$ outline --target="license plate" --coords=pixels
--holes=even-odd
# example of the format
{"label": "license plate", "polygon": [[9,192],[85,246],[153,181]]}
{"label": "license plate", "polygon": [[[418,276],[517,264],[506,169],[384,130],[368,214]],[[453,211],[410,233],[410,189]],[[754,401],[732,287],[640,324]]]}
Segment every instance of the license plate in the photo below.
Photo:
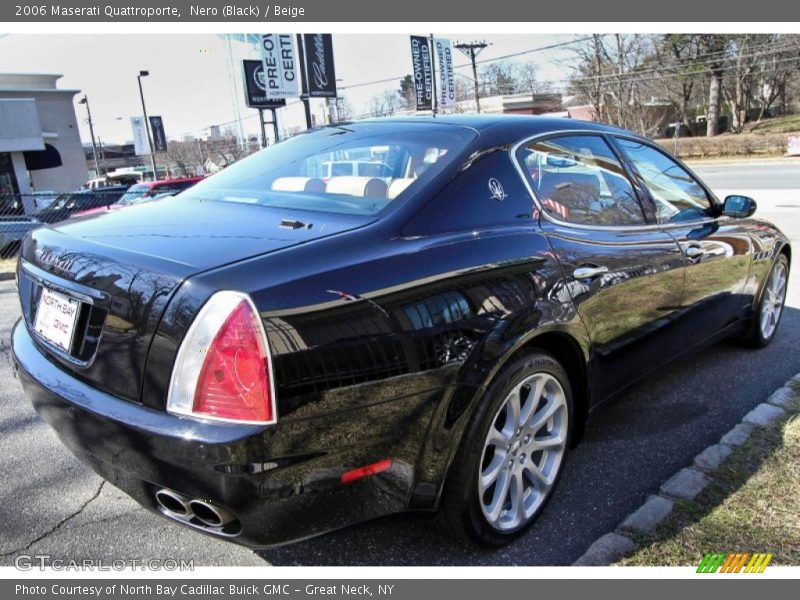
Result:
{"label": "license plate", "polygon": [[79,301],[49,289],[43,287],[34,324],[35,330],[45,339],[66,352],[70,351],[80,305]]}

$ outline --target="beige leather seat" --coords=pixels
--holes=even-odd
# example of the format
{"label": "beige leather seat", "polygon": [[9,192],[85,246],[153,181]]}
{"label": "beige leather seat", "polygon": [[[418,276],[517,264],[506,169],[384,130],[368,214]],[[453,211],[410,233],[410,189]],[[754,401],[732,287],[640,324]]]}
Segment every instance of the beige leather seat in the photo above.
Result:
{"label": "beige leather seat", "polygon": [[282,177],[274,180],[271,187],[273,191],[290,192],[303,192],[324,193],[326,187],[324,181],[318,178],[302,177]]}
{"label": "beige leather seat", "polygon": [[388,187],[387,196],[390,199],[394,199],[400,194],[412,183],[417,179],[409,176],[409,178],[400,178],[392,180]]}
{"label": "beige leather seat", "polygon": [[380,198],[386,198],[387,194],[387,185],[382,179],[371,177],[349,176],[342,176],[329,179],[325,191],[330,194],[341,194],[359,197]]}

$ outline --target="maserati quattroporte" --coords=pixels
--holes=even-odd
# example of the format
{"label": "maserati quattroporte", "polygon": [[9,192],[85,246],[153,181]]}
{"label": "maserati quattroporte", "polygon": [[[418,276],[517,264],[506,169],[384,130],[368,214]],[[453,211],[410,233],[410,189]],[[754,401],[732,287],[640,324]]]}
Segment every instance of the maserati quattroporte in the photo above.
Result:
{"label": "maserati quattroporte", "polygon": [[70,450],[146,507],[187,526],[251,546],[283,544],[388,513],[436,509],[455,532],[487,544],[507,543],[534,521],[553,492],[569,449],[579,442],[585,423],[599,405],[658,368],[702,346],[728,337],[765,347],[777,333],[792,255],[786,238],[775,226],[753,217],[756,202],[742,195],[718,199],[687,167],[647,139],[609,126],[541,117],[454,116],[363,121],[332,126],[296,136],[237,163],[169,200],[37,229],[24,239],[17,271],[23,317],[13,331],[13,350],[20,377],[35,407]]}

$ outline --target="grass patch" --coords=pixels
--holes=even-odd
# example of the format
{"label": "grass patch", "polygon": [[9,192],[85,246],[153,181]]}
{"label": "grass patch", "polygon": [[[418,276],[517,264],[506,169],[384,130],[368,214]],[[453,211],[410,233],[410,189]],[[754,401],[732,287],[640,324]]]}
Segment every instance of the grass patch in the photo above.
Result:
{"label": "grass patch", "polygon": [[[736,134],[727,133],[712,137],[686,137],[677,139],[677,155],[683,160],[696,159],[758,158],[782,156],[786,154],[790,133],[753,132]],[[656,139],[661,146],[671,153],[675,153],[675,139]],[[799,131],[793,135],[800,135]]]}
{"label": "grass patch", "polygon": [[800,132],[800,114],[790,115],[763,120],[759,123],[748,124],[747,129],[752,132],[765,133],[785,133]]}
{"label": "grass patch", "polygon": [[[693,501],[676,501],[673,512],[653,533],[634,536],[639,549],[634,554],[618,563],[622,565],[655,566],[696,566],[707,552],[774,552],[773,565],[800,565],[800,427],[800,419],[793,417],[777,428],[756,428],[747,443],[736,449],[717,471],[711,484]],[[796,395],[794,410],[800,409],[800,399]],[[800,388],[793,382],[794,390]]]}

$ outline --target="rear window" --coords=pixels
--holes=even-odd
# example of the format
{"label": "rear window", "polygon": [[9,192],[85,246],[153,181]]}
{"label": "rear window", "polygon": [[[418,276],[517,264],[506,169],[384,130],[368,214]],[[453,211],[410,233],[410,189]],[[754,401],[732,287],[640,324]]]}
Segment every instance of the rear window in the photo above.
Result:
{"label": "rear window", "polygon": [[272,207],[358,215],[373,215],[394,202],[400,201],[409,191],[423,185],[446,167],[476,134],[472,130],[449,125],[402,123],[363,123],[330,127],[289,139],[235,164],[186,191],[182,196],[210,200],[260,205]]}

